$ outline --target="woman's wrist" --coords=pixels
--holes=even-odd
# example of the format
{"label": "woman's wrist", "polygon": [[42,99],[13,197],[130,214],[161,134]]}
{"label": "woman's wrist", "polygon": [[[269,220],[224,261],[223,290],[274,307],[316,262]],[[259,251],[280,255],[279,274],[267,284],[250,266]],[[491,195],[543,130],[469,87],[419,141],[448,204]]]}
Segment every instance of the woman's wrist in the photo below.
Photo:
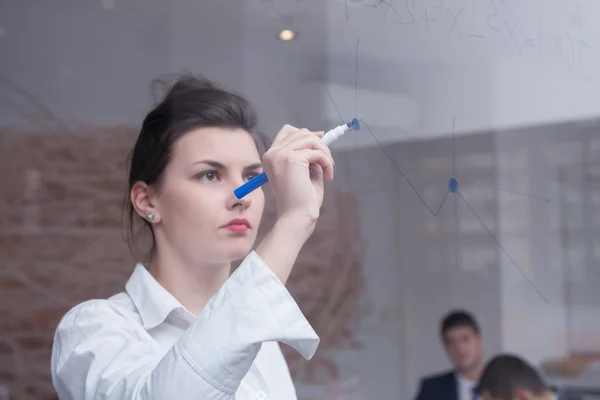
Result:
{"label": "woman's wrist", "polygon": [[280,215],[271,230],[256,249],[257,254],[278,277],[285,285],[299,253],[303,246],[314,230],[314,226],[316,222],[308,218],[291,215]]}
{"label": "woman's wrist", "polygon": [[314,231],[318,217],[319,216],[313,216],[297,213],[284,213],[279,215],[274,225],[282,234],[291,238],[301,243],[301,246],[307,241]]}

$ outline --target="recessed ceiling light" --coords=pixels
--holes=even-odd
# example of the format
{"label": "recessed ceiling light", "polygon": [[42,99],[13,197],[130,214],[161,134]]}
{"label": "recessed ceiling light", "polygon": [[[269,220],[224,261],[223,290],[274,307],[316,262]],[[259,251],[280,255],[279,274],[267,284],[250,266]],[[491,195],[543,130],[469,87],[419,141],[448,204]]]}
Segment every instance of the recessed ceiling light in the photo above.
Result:
{"label": "recessed ceiling light", "polygon": [[285,29],[281,31],[280,30],[279,35],[278,34],[280,40],[287,41],[291,40],[295,37],[295,33],[291,30],[287,29]]}
{"label": "recessed ceiling light", "polygon": [[112,10],[115,8],[115,4],[116,0],[101,0],[101,4],[104,9],[108,10]]}

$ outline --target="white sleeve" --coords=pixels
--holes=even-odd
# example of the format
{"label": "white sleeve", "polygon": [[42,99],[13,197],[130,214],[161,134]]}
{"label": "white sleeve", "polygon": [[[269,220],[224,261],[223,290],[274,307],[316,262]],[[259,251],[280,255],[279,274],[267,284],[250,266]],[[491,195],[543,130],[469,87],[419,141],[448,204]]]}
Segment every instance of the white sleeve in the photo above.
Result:
{"label": "white sleeve", "polygon": [[83,303],[69,311],[61,321],[56,332],[51,365],[54,386],[61,400],[123,400],[174,399],[183,400],[234,399],[237,388],[249,369],[264,341],[281,341],[291,346],[309,360],[318,347],[318,337],[283,284],[253,251],[213,297],[199,316],[164,357],[160,357],[156,347],[147,338],[141,341],[139,328],[119,314],[108,301],[94,301]]}

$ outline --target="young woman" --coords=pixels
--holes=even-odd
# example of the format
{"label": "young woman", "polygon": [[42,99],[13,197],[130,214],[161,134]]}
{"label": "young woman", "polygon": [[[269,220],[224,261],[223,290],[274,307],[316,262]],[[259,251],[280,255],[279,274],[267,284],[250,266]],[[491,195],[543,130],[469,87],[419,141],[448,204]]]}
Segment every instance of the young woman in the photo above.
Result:
{"label": "young woman", "polygon": [[[296,399],[296,393],[277,341],[285,342],[309,360],[317,349],[319,339],[284,286],[300,250],[313,231],[323,199],[323,179],[333,180],[333,161],[330,151],[320,140],[324,132],[312,132],[287,125],[282,128],[261,160],[255,136],[256,113],[245,99],[198,78],[182,77],[172,86],[163,100],[146,116],[132,154],[129,176],[129,218],[142,218],[153,238],[150,263],[137,264],[123,292],[108,299],[86,301],[74,307],[60,321],[55,336],[51,364],[53,383],[61,399],[86,400],[163,399],[168,400],[249,399]],[[268,175],[278,210],[277,221],[265,239],[252,251],[264,208],[264,194],[260,189],[239,200],[232,194],[237,187],[262,172],[264,168]],[[231,262],[243,260],[235,272],[230,274]]]}

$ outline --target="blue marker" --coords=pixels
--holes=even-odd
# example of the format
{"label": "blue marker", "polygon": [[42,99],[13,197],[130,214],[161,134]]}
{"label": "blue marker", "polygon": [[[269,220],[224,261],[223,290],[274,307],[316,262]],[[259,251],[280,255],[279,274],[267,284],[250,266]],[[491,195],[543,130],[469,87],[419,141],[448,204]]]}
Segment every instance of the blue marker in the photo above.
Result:
{"label": "blue marker", "polygon": [[[265,172],[263,172],[238,188],[233,192],[237,199],[241,199],[242,198],[263,185],[268,182],[268,178]],[[325,133],[321,140],[327,145],[328,145],[343,135],[347,130],[352,129],[359,132],[360,128],[360,123],[355,117],[351,122],[337,127]]]}

